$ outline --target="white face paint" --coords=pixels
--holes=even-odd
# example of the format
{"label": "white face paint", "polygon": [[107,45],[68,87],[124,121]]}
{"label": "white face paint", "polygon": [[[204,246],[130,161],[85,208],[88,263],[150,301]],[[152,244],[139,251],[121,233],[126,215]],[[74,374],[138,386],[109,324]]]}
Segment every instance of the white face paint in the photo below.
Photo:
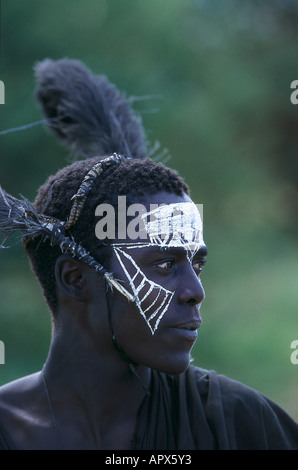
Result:
{"label": "white face paint", "polygon": [[142,316],[153,334],[156,330],[162,317],[167,310],[174,294],[174,293],[166,289],[154,282],[148,279],[136,263],[132,257],[119,247],[114,246],[114,251],[133,292],[134,300]]}
{"label": "white face paint", "polygon": [[[134,297],[134,300],[140,313],[145,320],[152,334],[154,334],[162,318],[168,309],[174,293],[149,279],[145,275],[136,263],[132,256],[127,253],[130,249],[149,247],[147,246],[159,246],[162,248],[183,247],[187,253],[190,264],[199,249],[204,246],[202,220],[197,206],[192,202],[183,202],[166,205],[161,205],[142,215],[145,230],[148,238],[139,242],[127,243],[119,243],[113,244],[114,252],[125,275],[128,281]],[[150,298],[151,303],[147,304]]]}
{"label": "white face paint", "polygon": [[147,234],[150,240],[150,245],[159,245],[162,247],[182,247],[187,251],[191,251],[191,259],[200,247],[204,246],[202,220],[197,206],[192,202],[186,202],[160,206],[144,215],[143,218],[148,220],[147,223],[144,221]]}

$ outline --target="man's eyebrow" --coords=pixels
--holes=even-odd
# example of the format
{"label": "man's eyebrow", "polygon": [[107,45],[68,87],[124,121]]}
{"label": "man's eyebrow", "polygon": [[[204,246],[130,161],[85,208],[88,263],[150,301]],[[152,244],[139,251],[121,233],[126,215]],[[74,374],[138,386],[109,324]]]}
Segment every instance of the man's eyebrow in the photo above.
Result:
{"label": "man's eyebrow", "polygon": [[196,254],[197,255],[206,257],[208,253],[207,246],[205,245],[203,245],[198,251]]}
{"label": "man's eyebrow", "polygon": [[[151,253],[159,253],[157,254],[164,253],[181,254],[185,252],[185,248],[183,246],[179,246],[175,247],[176,246],[158,245],[153,245],[145,248],[145,251],[147,251]],[[195,254],[195,256],[199,256],[203,257],[207,256],[207,246],[203,244]]]}
{"label": "man's eyebrow", "polygon": [[183,255],[186,251],[192,255],[194,257],[198,258],[198,257],[202,258],[207,256],[207,249],[206,245],[203,245],[196,251],[192,249],[188,249],[186,250],[183,246],[175,247],[170,247],[167,249],[161,249],[160,252],[167,253],[175,255]]}

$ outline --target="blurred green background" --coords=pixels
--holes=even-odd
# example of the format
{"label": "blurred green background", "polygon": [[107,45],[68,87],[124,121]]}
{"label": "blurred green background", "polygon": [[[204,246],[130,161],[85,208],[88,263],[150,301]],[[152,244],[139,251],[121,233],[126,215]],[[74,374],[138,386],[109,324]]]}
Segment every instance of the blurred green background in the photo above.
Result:
{"label": "blurred green background", "polygon": [[[46,57],[56,59],[67,57],[83,60],[95,73],[105,74],[123,91],[130,95],[152,97],[136,103],[151,143],[157,141],[172,154],[168,165],[178,170],[190,185],[194,202],[204,204],[204,237],[209,249],[208,262],[203,278],[206,296],[202,312],[204,321],[193,354],[195,364],[227,375],[257,389],[278,403],[298,420],[298,366],[291,363],[291,341],[298,340],[297,311],[297,195],[298,107],[290,102],[290,83],[298,78],[298,6],[296,1],[284,0],[233,0],[91,0],[66,2],[33,0],[1,1],[1,37],[0,78],[5,84],[5,105],[0,106],[0,130],[38,121],[42,117],[34,100],[34,80],[32,69],[35,62]],[[50,342],[51,324],[47,308],[20,245],[0,252],[0,338],[5,344],[5,364],[0,366],[0,384],[39,369],[45,360]],[[68,161],[68,154],[41,125],[27,130],[0,136],[0,184],[14,195],[22,194],[33,201],[40,185]]]}

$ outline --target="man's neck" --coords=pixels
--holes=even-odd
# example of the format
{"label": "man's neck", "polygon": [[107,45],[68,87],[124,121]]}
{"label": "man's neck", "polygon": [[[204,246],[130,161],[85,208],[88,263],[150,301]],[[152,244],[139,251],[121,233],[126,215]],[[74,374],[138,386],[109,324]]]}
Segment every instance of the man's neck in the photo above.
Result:
{"label": "man's neck", "polygon": [[83,419],[87,420],[93,428],[93,432],[101,432],[96,429],[98,423],[106,423],[105,429],[122,420],[126,420],[136,416],[139,408],[146,394],[145,390],[150,386],[151,370],[146,367],[137,366],[133,368],[125,362],[113,345],[111,339],[109,346],[100,342],[95,345],[81,332],[80,339],[75,341],[70,331],[68,335],[54,334],[48,358],[44,368],[44,372],[52,399],[57,408],[63,408],[64,419],[76,413],[80,413]]}

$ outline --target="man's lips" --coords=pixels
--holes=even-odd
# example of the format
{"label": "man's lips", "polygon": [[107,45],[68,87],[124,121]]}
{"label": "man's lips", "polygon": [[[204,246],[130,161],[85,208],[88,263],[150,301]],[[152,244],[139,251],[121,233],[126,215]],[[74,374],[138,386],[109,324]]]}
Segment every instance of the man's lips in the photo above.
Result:
{"label": "man's lips", "polygon": [[197,339],[198,335],[198,329],[201,325],[202,322],[198,320],[190,320],[192,321],[188,321],[171,326],[172,329],[181,337],[194,342]]}
{"label": "man's lips", "polygon": [[187,321],[173,325],[172,328],[190,330],[197,330],[201,325],[202,321],[200,320],[190,320],[188,321]]}

